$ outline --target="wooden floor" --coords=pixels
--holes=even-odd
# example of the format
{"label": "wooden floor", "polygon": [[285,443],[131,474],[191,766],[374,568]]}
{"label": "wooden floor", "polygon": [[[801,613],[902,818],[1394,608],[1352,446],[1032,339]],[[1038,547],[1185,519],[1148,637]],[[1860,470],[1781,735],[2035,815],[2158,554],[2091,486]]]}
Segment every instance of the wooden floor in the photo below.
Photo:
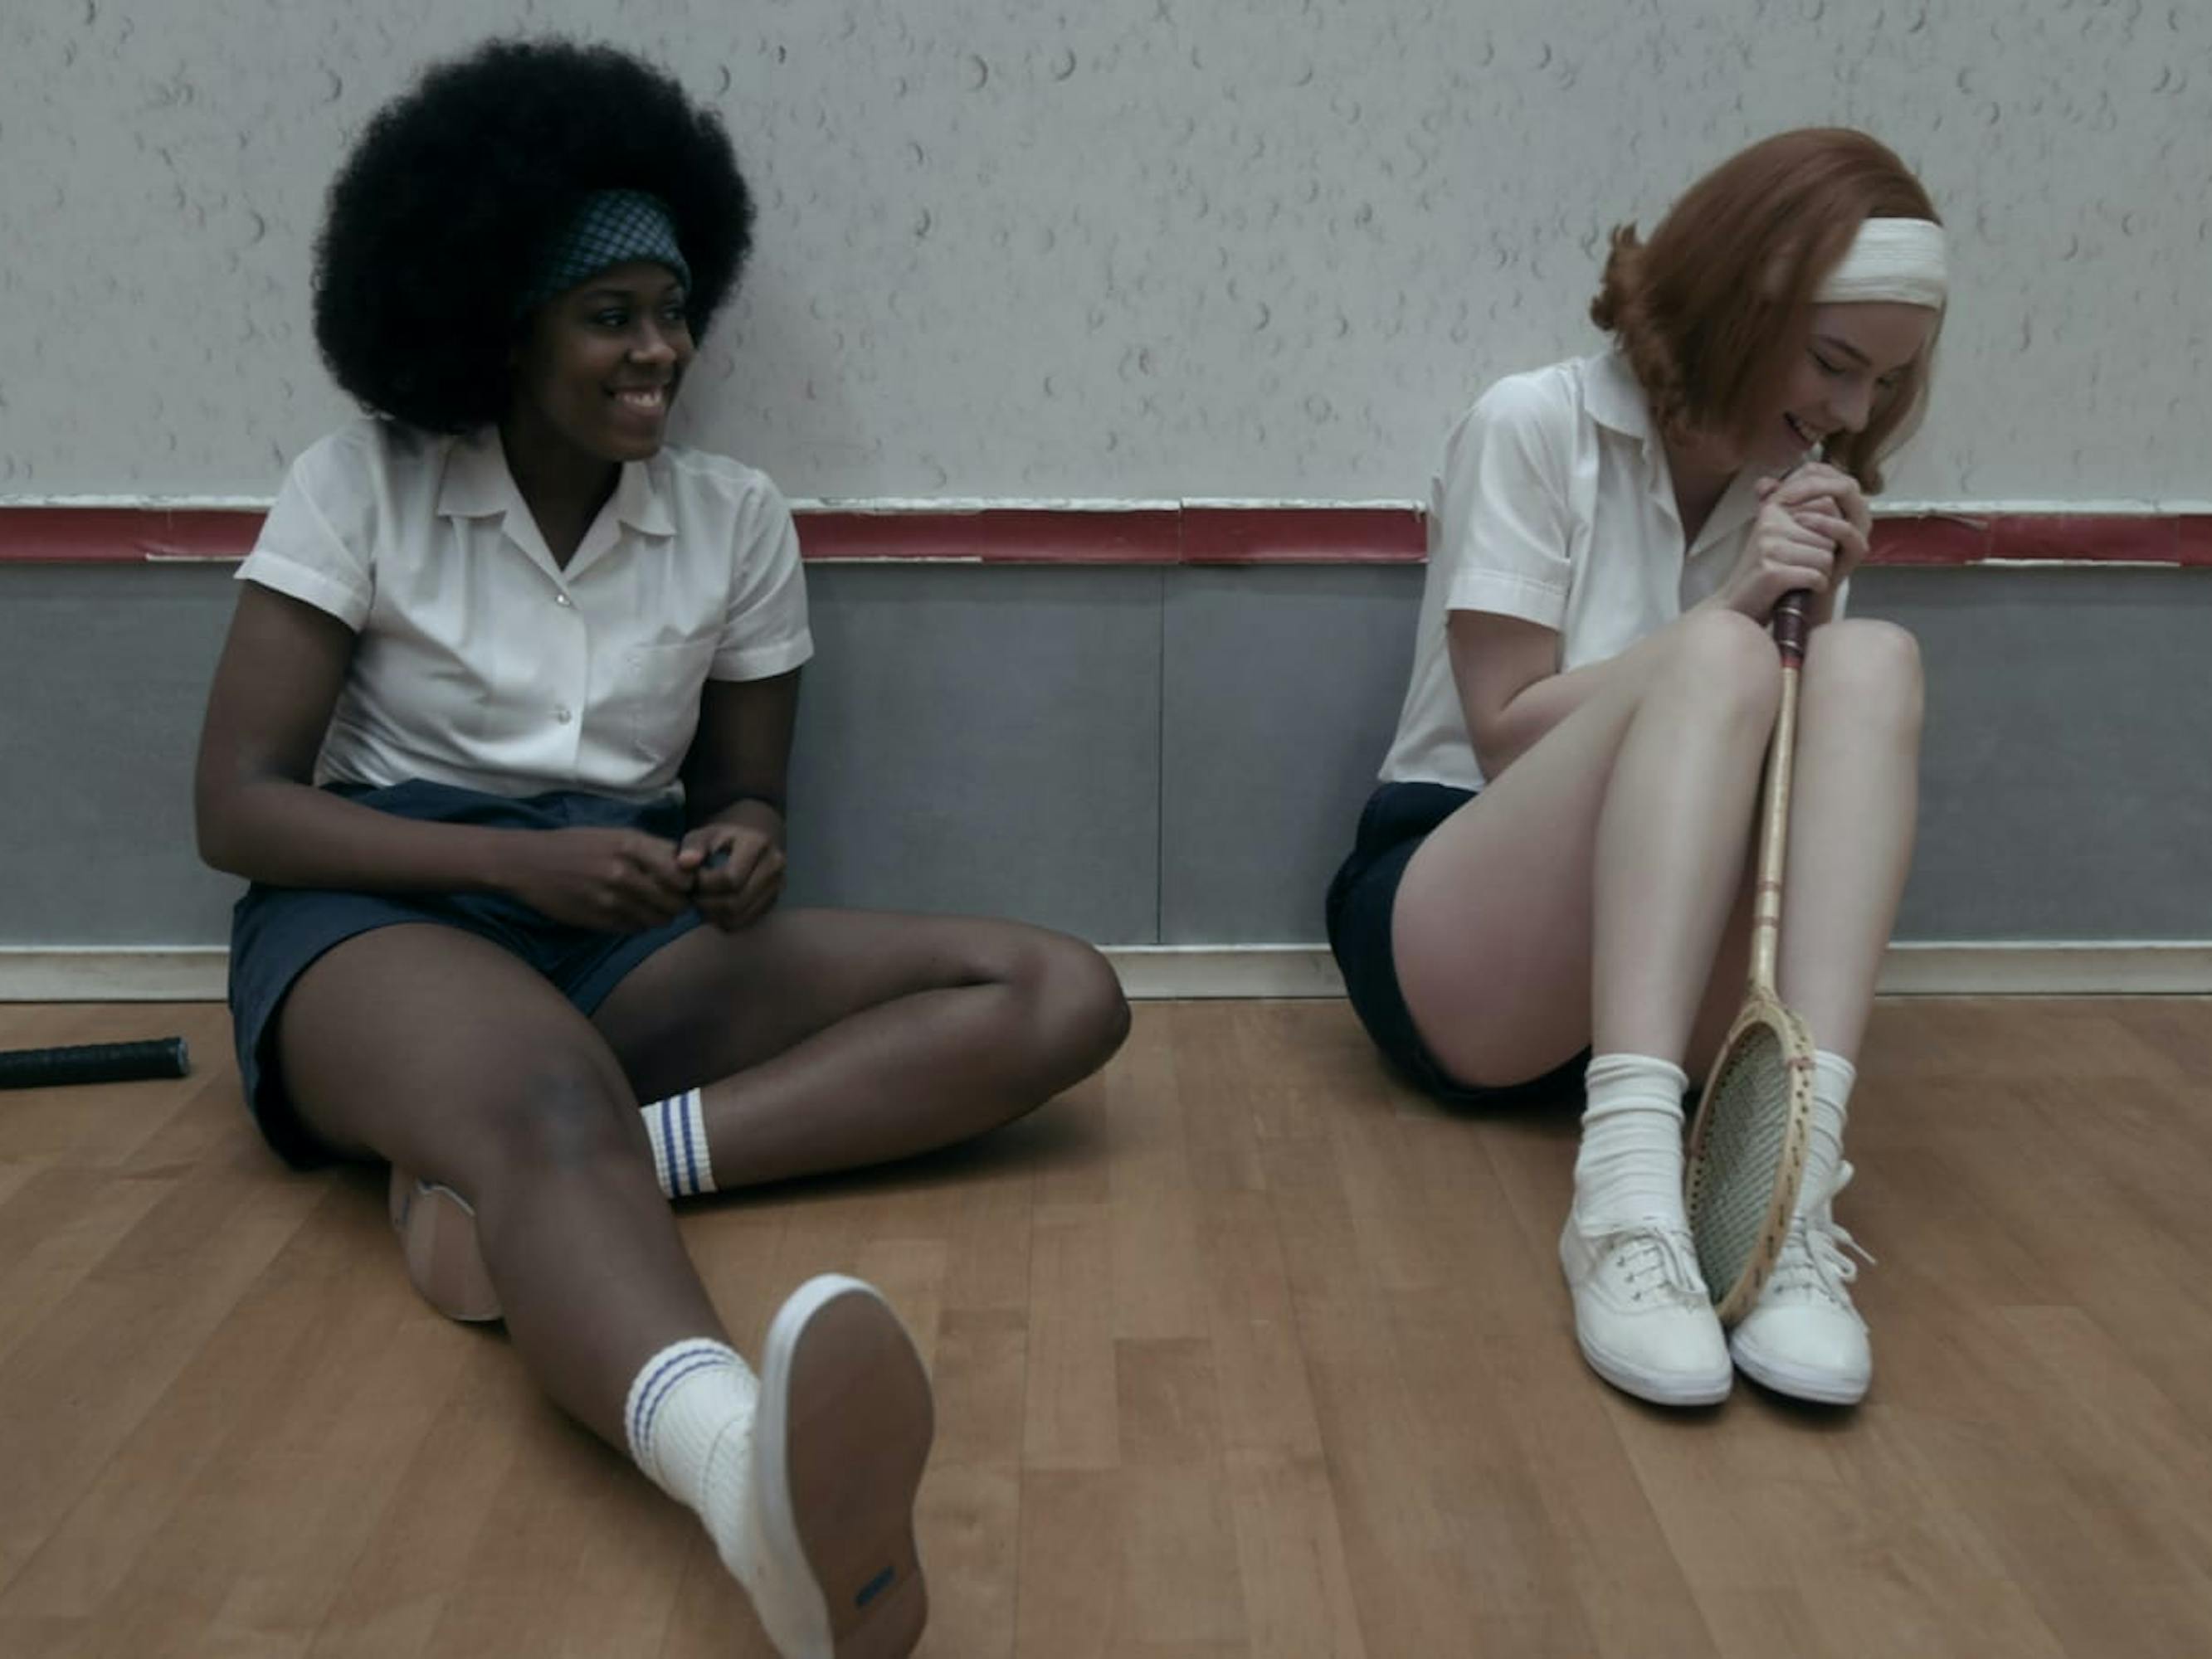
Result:
{"label": "wooden floor", "polygon": [[[1054,1659],[1341,1656],[2205,1656],[2212,1642],[2212,1004],[2148,1001],[1885,1003],[1863,1070],[1844,1218],[1882,1262],[1859,1281],[1877,1341],[1875,1395],[1855,1413],[1797,1409],[1747,1388],[1713,1413],[1661,1413],[1609,1391],[1581,1365],[1553,1253],[1573,1157],[1572,1110],[1453,1121],[1385,1080],[1340,1003],[1149,1005],[1107,1074],[984,1146],[887,1174],[690,1208],[683,1226],[741,1346],[753,1349],[780,1295],[817,1269],[854,1270],[887,1289],[934,1370],[941,1421],[921,1521],[937,1612],[924,1653]],[[764,1655],[746,1607],[690,1518],[532,1395],[501,1335],[443,1323],[406,1286],[368,1174],[289,1175],[264,1152],[242,1116],[219,1008],[0,1008],[0,1048],[185,1032],[200,1067],[189,1081],[0,1096],[0,1655],[52,1656]]]}

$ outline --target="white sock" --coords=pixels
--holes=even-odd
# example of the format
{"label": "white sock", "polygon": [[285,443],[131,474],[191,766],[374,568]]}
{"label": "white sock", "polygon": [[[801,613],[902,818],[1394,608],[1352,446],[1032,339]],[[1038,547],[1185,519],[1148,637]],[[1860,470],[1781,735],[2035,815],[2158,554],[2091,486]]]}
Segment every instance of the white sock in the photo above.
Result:
{"label": "white sock", "polygon": [[1629,1054],[1594,1055],[1586,1072],[1587,1100],[1575,1173],[1576,1211],[1585,1230],[1655,1219],[1677,1225],[1686,1225],[1682,1191],[1684,1156],[1682,1097],[1689,1085],[1681,1067],[1661,1059]]}
{"label": "white sock", "polygon": [[1843,1140],[1848,1116],[1848,1103],[1856,1076],[1852,1063],[1828,1051],[1816,1049],[1814,1056],[1813,1122],[1806,1169],[1796,1212],[1803,1215],[1830,1197],[1842,1157]]}
{"label": "white sock", "polygon": [[624,1418],[632,1458],[648,1478],[699,1516],[726,1564],[734,1559],[734,1537],[750,1468],[750,1436],[758,1390],[757,1379],[738,1355],[724,1343],[707,1339],[689,1339],[659,1351],[641,1367],[629,1392]]}
{"label": "white sock", "polygon": [[711,1193],[716,1191],[704,1127],[702,1090],[691,1089],[642,1107],[641,1115],[653,1146],[657,1176],[664,1194],[672,1198]]}

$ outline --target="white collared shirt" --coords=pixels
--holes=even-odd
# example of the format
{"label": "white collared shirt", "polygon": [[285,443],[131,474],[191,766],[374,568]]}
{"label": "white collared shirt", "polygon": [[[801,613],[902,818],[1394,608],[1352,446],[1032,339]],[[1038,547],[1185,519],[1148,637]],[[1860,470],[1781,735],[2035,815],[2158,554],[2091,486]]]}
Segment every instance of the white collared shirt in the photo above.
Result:
{"label": "white collared shirt", "polygon": [[672,447],[622,468],[618,483],[564,569],[555,562],[508,471],[495,428],[450,439],[365,417],[319,441],[295,461],[239,576],[317,607],[355,630],[358,642],[316,767],[316,781],[387,786],[416,777],[512,797],[568,789],[645,801],[670,794],[695,732],[705,681],[767,678],[800,665],[812,653],[797,538],[787,506],[766,476],[733,461]]}
{"label": "white collared shirt", "polygon": [[1437,781],[1473,790],[1482,782],[1451,669],[1445,626],[1451,611],[1483,611],[1518,617],[1559,633],[1559,672],[1611,658],[1716,591],[1733,568],[1758,507],[1753,477],[1739,473],[1686,550],[1663,446],[1643,387],[1617,349],[1504,378],[1491,386],[1453,428],[1432,492],[1427,526],[1427,566],[1412,676],[1395,739],[1379,775],[1384,781]]}

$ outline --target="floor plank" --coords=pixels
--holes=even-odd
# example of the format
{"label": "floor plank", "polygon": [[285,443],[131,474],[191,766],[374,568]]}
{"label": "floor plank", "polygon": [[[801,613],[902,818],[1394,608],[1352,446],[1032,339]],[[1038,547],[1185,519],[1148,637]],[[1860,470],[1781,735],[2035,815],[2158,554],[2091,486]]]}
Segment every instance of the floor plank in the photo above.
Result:
{"label": "floor plank", "polygon": [[[2134,1656],[2212,1652],[2212,1003],[2159,1000],[1884,1001],[1862,1062],[1841,1216],[1879,1260],[1858,1281],[1879,1356],[1874,1395],[1854,1413],[1803,1410],[1747,1387],[1717,1411],[1668,1414],[1612,1394],[1580,1364],[1554,1253],[1575,1152],[1574,1102],[1486,1117],[1442,1113],[1385,1073],[1341,1003],[1147,1005],[1109,1072],[990,1140],[894,1170],[686,1207],[681,1226],[738,1342],[756,1347],[781,1297],[812,1272],[854,1271],[879,1283],[913,1327],[939,1389],[939,1437],[920,1506],[938,1659],[1392,1659],[1417,1655]],[[416,1303],[396,1266],[374,1171],[288,1172],[251,1133],[216,1006],[0,1008],[0,1042],[17,1046],[185,1034],[197,1071],[179,1081],[0,1095],[0,1650],[15,1655],[375,1659],[400,1655],[765,1656],[745,1603],[690,1519],[541,1401],[500,1334],[447,1325]]]}

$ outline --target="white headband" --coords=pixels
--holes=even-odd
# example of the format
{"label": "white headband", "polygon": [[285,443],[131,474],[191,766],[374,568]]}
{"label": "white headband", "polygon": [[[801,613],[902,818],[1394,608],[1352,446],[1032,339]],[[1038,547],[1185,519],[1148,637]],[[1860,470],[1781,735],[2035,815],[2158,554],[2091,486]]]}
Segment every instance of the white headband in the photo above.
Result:
{"label": "white headband", "polygon": [[1814,297],[1816,303],[1898,302],[1942,309],[1945,303],[1948,282],[1945,234],[1940,224],[1914,218],[1869,218],[1862,222],[1854,242],[1820,286]]}

